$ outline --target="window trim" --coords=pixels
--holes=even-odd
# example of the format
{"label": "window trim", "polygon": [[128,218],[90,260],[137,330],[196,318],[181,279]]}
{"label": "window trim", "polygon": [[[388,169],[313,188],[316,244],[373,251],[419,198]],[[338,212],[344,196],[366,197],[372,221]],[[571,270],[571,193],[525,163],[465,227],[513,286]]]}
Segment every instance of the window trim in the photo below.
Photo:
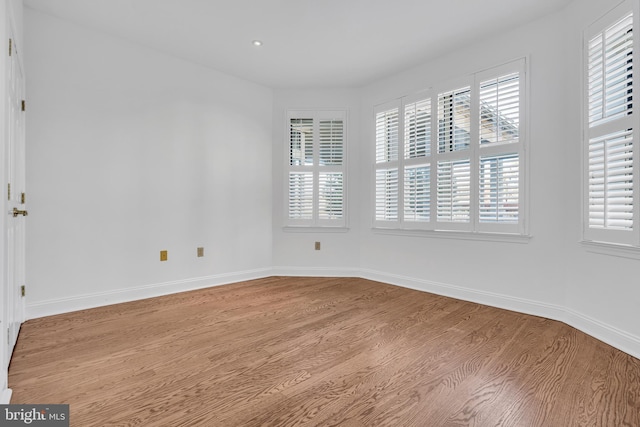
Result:
{"label": "window trim", "polygon": [[493,232],[481,232],[475,231],[471,232],[451,230],[430,230],[407,228],[403,229],[395,228],[373,227],[372,231],[377,234],[386,235],[406,236],[445,239],[465,240],[474,241],[481,241],[502,242],[524,244],[529,243],[533,237],[529,234],[520,234]]}
{"label": "window trim", "polygon": [[[582,103],[581,126],[582,130],[581,153],[581,222],[582,246],[590,252],[601,254],[635,258],[634,251],[640,256],[640,182],[634,179],[633,192],[633,230],[599,229],[590,227],[589,190],[589,145],[591,139],[609,135],[625,128],[633,129],[632,165],[634,178],[639,177],[640,171],[640,105],[637,101],[640,97],[640,22],[640,7],[636,1],[624,0],[587,27],[583,32],[582,43],[582,80],[581,85]],[[632,73],[634,91],[632,111],[631,115],[594,124],[589,124],[589,43],[591,39],[605,31],[629,13],[633,13],[633,42],[634,66]]]}
{"label": "window trim", "polygon": [[[284,126],[285,132],[284,138],[285,146],[283,151],[285,168],[283,185],[284,191],[283,224],[283,231],[336,231],[348,231],[348,151],[349,113],[347,108],[333,108],[331,109],[289,109],[285,110]],[[313,165],[290,165],[291,120],[296,118],[312,118],[314,129],[317,129],[319,120],[341,118],[343,122],[342,159],[342,164],[320,166],[319,161],[320,151],[319,138],[314,138],[313,145]],[[306,171],[312,173],[313,178],[312,201],[312,219],[297,219],[289,217],[289,173],[297,171]],[[319,179],[322,172],[342,172],[342,217],[338,219],[319,219]]]}
{"label": "window trim", "polygon": [[[377,216],[376,171],[385,168],[374,159],[373,164],[373,202],[372,229],[385,234],[414,234],[419,236],[434,237],[468,236],[474,239],[506,241],[529,241],[529,149],[529,111],[528,107],[529,91],[529,57],[521,57],[500,65],[479,71],[465,77],[453,80],[374,106],[373,110],[374,140],[376,119],[378,113],[398,107],[399,131],[400,136],[398,162],[385,162],[384,166],[398,168],[398,217],[396,221],[379,220]],[[403,159],[404,139],[405,106],[427,98],[431,98],[431,146],[430,155],[422,159],[430,165],[430,220],[426,222],[405,221],[404,216],[404,167],[421,162],[417,159]],[[478,100],[480,83],[489,79],[503,76],[512,72],[518,72],[520,77],[520,107],[519,116],[520,120],[519,141],[504,143],[499,142],[484,146],[479,145],[479,129],[475,129],[479,123],[479,105]],[[479,171],[480,157],[486,157],[492,154],[500,155],[517,154],[519,159],[519,219],[517,224],[501,224],[481,223],[479,217]],[[471,179],[469,222],[459,223],[438,221],[437,214],[437,177],[438,162],[469,159]],[[471,143],[468,149],[442,153],[438,153],[438,98],[440,94],[461,88],[469,86],[472,99],[471,110],[472,121],[470,135]]]}

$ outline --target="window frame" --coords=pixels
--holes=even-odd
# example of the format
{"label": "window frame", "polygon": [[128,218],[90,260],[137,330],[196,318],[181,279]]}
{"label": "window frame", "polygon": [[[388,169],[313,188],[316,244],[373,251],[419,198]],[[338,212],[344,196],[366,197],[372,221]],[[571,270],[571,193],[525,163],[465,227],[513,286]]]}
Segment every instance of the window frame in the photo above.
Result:
{"label": "window frame", "polygon": [[[375,175],[382,167],[374,158],[373,228],[384,232],[397,231],[402,234],[411,233],[426,235],[435,235],[454,232],[459,235],[487,235],[492,234],[520,239],[528,236],[528,158],[527,154],[528,140],[528,58],[524,57],[475,73],[465,77],[443,83],[425,90],[375,106],[373,113],[374,125],[378,114],[398,106],[399,126],[399,150],[397,162],[388,162],[384,164],[398,169],[398,218],[394,221],[380,220],[376,211],[377,200]],[[431,142],[430,155],[424,159],[424,163],[430,165],[430,217],[428,222],[407,221],[404,217],[405,171],[407,166],[419,164],[421,159],[404,159],[404,143],[405,110],[406,106],[428,98],[431,102]],[[513,224],[481,222],[479,216],[480,158],[509,154],[517,154],[519,160],[518,169],[518,222]],[[519,73],[519,142],[498,142],[487,144],[480,144],[480,108],[479,89],[481,82],[502,77],[511,73]],[[438,165],[444,162],[468,161],[470,181],[469,198],[469,220],[465,222],[449,222],[440,220],[437,215],[438,203]],[[438,106],[440,95],[469,86],[470,100],[470,145],[463,149],[440,152]]]}
{"label": "window frame", "polygon": [[[284,160],[285,164],[284,183],[284,229],[299,230],[330,230],[345,229],[348,223],[347,218],[348,211],[347,196],[348,180],[347,175],[348,149],[348,109],[288,109],[285,113],[285,141]],[[312,177],[312,209],[311,219],[290,218],[290,174],[296,172],[310,173]],[[342,164],[320,165],[320,120],[342,119]],[[313,133],[312,164],[291,165],[291,119],[313,119]],[[342,215],[338,218],[320,218],[320,176],[324,173],[342,173]]]}
{"label": "window frame", "polygon": [[[639,24],[640,12],[638,3],[626,0],[616,6],[586,28],[583,33],[582,60],[582,112],[581,116],[582,124],[582,164],[581,168],[582,180],[582,242],[591,246],[595,252],[607,251],[607,248],[624,247],[640,251],[640,184],[637,179],[640,175],[640,117],[638,99],[640,95],[640,83],[635,83],[639,76],[640,62],[640,28]],[[604,118],[598,123],[590,124],[589,105],[591,100],[589,92],[589,44],[593,38],[604,33],[608,29],[630,13],[634,13],[632,23],[633,28],[632,49],[633,53],[632,86],[631,114],[617,118],[609,119]],[[595,228],[590,226],[590,147],[592,140],[612,135],[617,132],[623,132],[628,129],[632,129],[632,179],[633,183],[632,196],[632,230],[626,230],[607,228]]]}

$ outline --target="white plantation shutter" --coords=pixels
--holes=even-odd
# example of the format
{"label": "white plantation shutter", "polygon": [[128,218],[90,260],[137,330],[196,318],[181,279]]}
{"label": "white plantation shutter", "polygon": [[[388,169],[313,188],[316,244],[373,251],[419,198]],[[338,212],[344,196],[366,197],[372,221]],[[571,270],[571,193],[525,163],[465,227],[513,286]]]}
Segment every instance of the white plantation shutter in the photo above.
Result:
{"label": "white plantation shutter", "polygon": [[377,221],[398,221],[398,169],[382,169],[376,171],[376,179],[375,183],[376,189],[376,196],[375,217]]}
{"label": "white plantation shutter", "polygon": [[438,94],[438,113],[437,117],[438,129],[438,149],[437,158],[449,154],[454,154],[456,158],[445,161],[437,161],[436,188],[436,218],[439,229],[460,229],[455,224],[463,224],[462,229],[469,229],[471,222],[471,163],[469,157],[469,149],[471,145],[472,115],[471,100],[471,87],[467,86],[455,90],[444,92]]}
{"label": "white plantation shutter", "polygon": [[589,220],[588,227],[603,229],[633,230],[633,130],[626,130],[590,140],[588,149],[589,155],[589,200],[588,204]]}
{"label": "white plantation shutter", "polygon": [[393,161],[398,159],[398,151],[399,129],[398,117],[399,115],[398,108],[381,112],[376,115],[376,161],[377,163]]}
{"label": "white plantation shutter", "polygon": [[343,149],[344,123],[342,119],[327,119],[319,121],[320,163],[322,165],[341,165],[343,161]]}
{"label": "white plantation shutter", "polygon": [[[523,120],[524,76],[524,64],[514,66],[507,66],[489,73],[485,73],[481,76],[478,88],[479,92],[478,162],[477,229],[483,231],[518,232],[523,233],[523,195],[522,186],[523,180],[524,136],[521,130]],[[490,78],[482,78],[486,74],[490,74]]]}
{"label": "white plantation shutter", "polygon": [[313,174],[309,172],[289,172],[289,219],[296,219],[311,220],[313,217]]}
{"label": "white plantation shutter", "polygon": [[517,224],[519,217],[519,157],[516,153],[489,157],[480,158],[479,209],[479,222],[484,223],[506,223]]}
{"label": "white plantation shutter", "polygon": [[638,218],[638,190],[634,175],[638,167],[637,139],[638,121],[633,103],[634,81],[633,61],[636,42],[634,27],[637,22],[637,14],[632,11],[631,3],[625,2],[589,28],[585,34],[586,105],[585,110],[585,157],[584,234],[585,240],[640,246],[640,231],[636,225]]}
{"label": "white plantation shutter", "polygon": [[321,172],[319,175],[319,219],[340,219],[343,215],[343,172],[329,172],[325,173]]}
{"label": "white plantation shutter", "polygon": [[404,221],[427,222],[430,220],[431,197],[430,190],[430,165],[407,166],[404,171]]}
{"label": "white plantation shutter", "polygon": [[292,118],[290,121],[290,165],[313,165],[313,118]]}
{"label": "white plantation shutter", "polygon": [[520,82],[519,73],[512,73],[501,77],[482,82],[480,83],[480,144],[502,142],[517,142],[519,137],[520,107]]}
{"label": "white plantation shutter", "polygon": [[401,219],[405,228],[420,229],[430,228],[431,212],[431,163],[432,125],[432,101],[430,97],[419,98],[415,101],[404,103],[404,110],[403,179],[402,200],[402,211]]}
{"label": "white plantation shutter", "polygon": [[632,70],[633,54],[633,15],[630,13],[616,23],[589,41],[588,46],[588,70],[589,122],[591,126],[621,117],[631,113],[633,104],[631,95],[633,78]]}
{"label": "white plantation shutter", "polygon": [[440,153],[462,150],[468,148],[470,143],[471,117],[471,109],[470,86],[452,91],[438,94],[438,149]]}
{"label": "white plantation shutter", "polygon": [[470,221],[470,198],[471,194],[470,165],[469,159],[459,161],[450,161],[438,162],[437,191],[437,215],[438,221],[444,222],[461,223],[466,223]]}
{"label": "white plantation shutter", "polygon": [[[439,93],[437,99],[437,116],[438,136],[437,143],[438,149],[435,155],[437,162],[436,185],[435,192],[437,229],[470,229],[471,221],[471,166],[469,149],[471,148],[472,110],[471,85],[453,90]],[[451,160],[438,160],[444,157]]]}
{"label": "white plantation shutter", "polygon": [[289,163],[287,183],[288,188],[287,217],[286,226],[322,227],[346,227],[345,206],[345,182],[346,170],[345,165],[346,111],[288,111],[289,133]]}
{"label": "white plantation shutter", "polygon": [[411,104],[405,105],[404,144],[404,159],[424,157],[430,155],[431,145],[431,99],[426,99]]}
{"label": "white plantation shutter", "polygon": [[395,227],[399,222],[401,213],[399,208],[401,184],[399,170],[401,132],[400,113],[401,106],[399,102],[393,102],[378,107],[374,112],[376,157],[375,172],[375,197],[374,220],[380,227]]}

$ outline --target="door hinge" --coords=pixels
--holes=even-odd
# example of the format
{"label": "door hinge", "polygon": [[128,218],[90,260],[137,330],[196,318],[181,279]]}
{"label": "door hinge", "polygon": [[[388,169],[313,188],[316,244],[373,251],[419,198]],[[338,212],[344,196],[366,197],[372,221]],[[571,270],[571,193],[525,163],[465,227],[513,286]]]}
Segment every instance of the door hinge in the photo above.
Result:
{"label": "door hinge", "polygon": [[26,101],[24,100],[22,100],[21,105],[21,109],[23,112],[26,111]]}
{"label": "door hinge", "polygon": [[25,204],[26,202],[26,195],[23,191],[23,193],[21,193],[21,204]]}
{"label": "door hinge", "polygon": [[21,287],[21,296],[24,297],[25,297],[26,293],[26,287],[27,286],[23,285]]}
{"label": "door hinge", "polygon": [[11,199],[11,185],[10,183],[6,184],[8,185],[7,195],[9,202]]}
{"label": "door hinge", "polygon": [[9,56],[12,56],[12,40],[13,39],[9,38]]}

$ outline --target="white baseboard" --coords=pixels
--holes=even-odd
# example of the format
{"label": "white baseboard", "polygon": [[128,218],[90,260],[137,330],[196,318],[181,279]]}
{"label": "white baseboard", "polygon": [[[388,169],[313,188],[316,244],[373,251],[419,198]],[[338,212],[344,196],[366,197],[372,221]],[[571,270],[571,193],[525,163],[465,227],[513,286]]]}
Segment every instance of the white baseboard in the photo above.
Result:
{"label": "white baseboard", "polygon": [[10,389],[5,389],[1,391],[0,396],[0,404],[10,404],[10,402],[12,394],[12,390]]}
{"label": "white baseboard", "polygon": [[624,331],[562,306],[493,293],[480,291],[468,288],[386,273],[373,270],[361,270],[361,278],[378,281],[403,287],[482,304],[518,312],[547,318],[560,321],[581,331],[620,350],[635,357],[640,359],[640,338],[632,335]]}
{"label": "white baseboard", "polygon": [[482,291],[469,288],[452,285],[404,276],[385,273],[372,270],[361,270],[362,277],[371,280],[379,281],[407,288],[436,294],[518,312],[528,314],[544,317],[556,320],[563,320],[565,311],[564,308],[558,305],[543,303],[531,300],[509,296],[501,294]]}
{"label": "white baseboard", "polygon": [[307,277],[361,277],[361,272],[359,269],[349,268],[335,268],[313,267],[274,267],[271,273],[275,276]]}
{"label": "white baseboard", "polygon": [[28,304],[26,306],[26,319],[31,319],[76,311],[148,298],[155,297],[227,284],[273,276],[271,268],[259,269],[208,276],[141,286],[91,294],[82,295]]}
{"label": "white baseboard", "polygon": [[255,279],[273,276],[344,277],[358,277],[412,289],[532,315],[539,316],[563,322],[632,356],[640,359],[640,338],[573,310],[562,306],[495,293],[480,291],[469,288],[367,269],[304,267],[273,267],[162,283],[47,301],[26,305],[26,319],[30,319],[130,301]]}
{"label": "white baseboard", "polygon": [[606,324],[583,314],[570,309],[566,309],[564,323],[569,325],[630,355],[640,359],[640,337],[635,336],[624,331]]}

